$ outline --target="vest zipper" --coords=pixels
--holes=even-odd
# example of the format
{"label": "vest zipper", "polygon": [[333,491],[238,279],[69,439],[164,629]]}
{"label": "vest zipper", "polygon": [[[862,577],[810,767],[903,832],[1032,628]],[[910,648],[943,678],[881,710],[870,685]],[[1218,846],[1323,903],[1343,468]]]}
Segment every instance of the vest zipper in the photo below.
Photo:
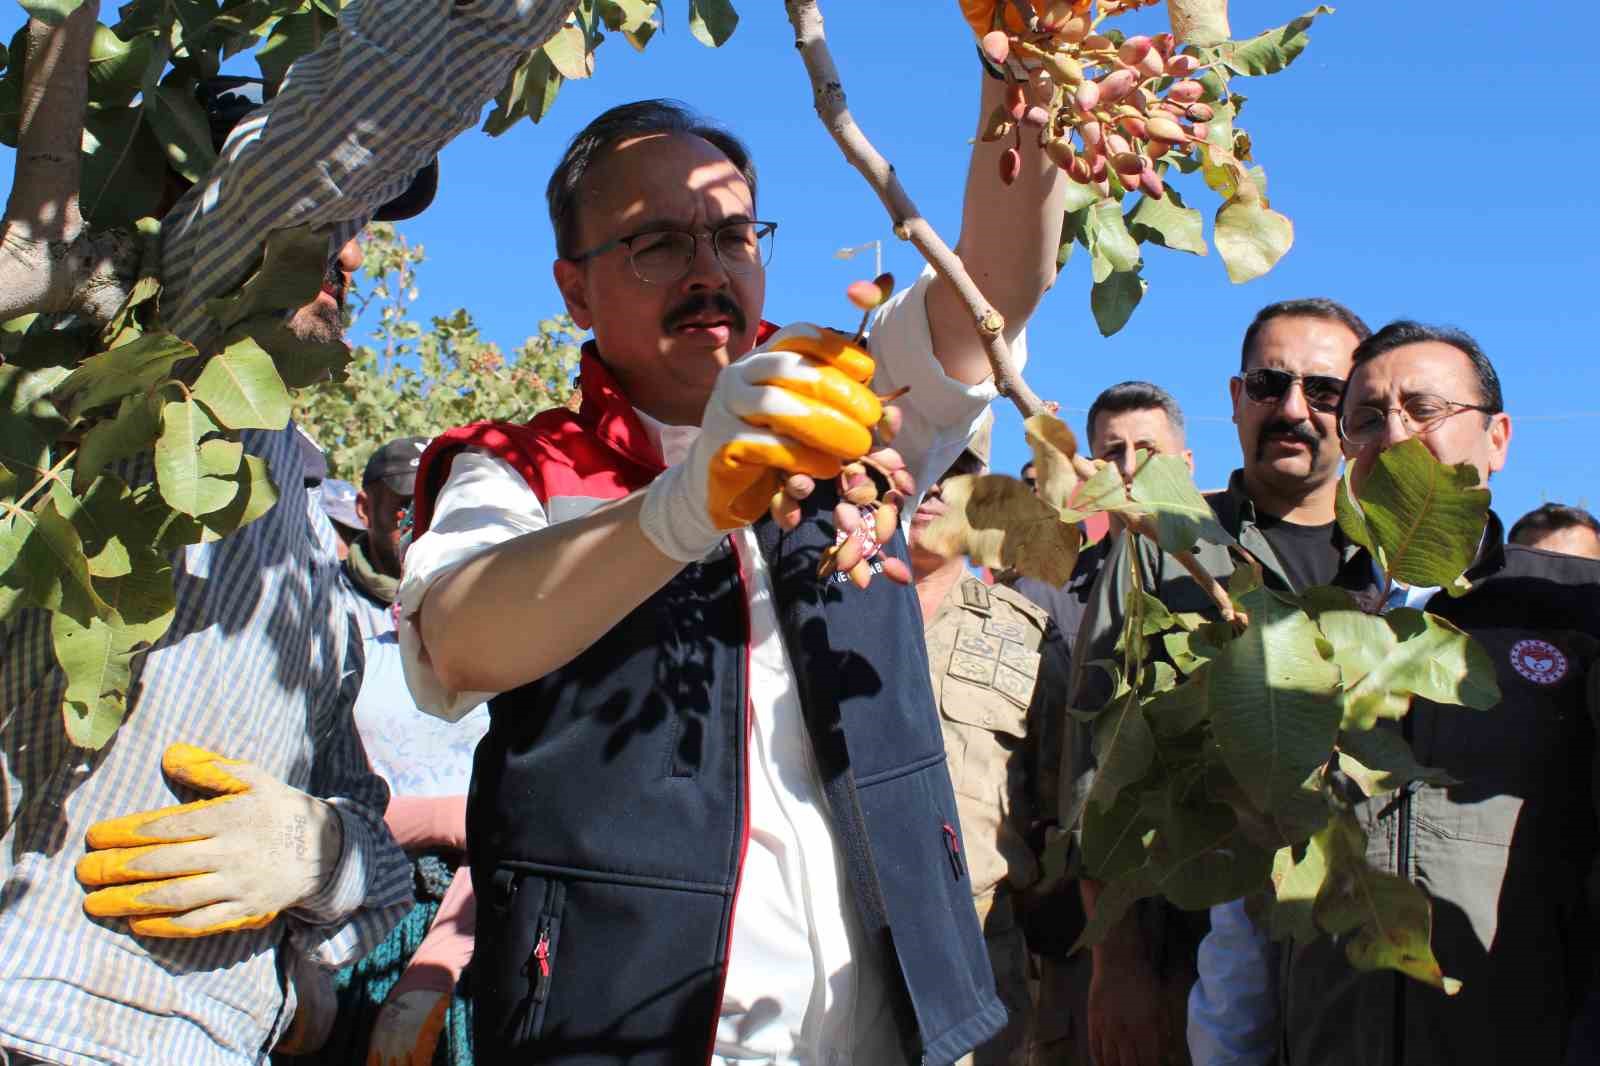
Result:
{"label": "vest zipper", "polygon": [[550,958],[550,923],[548,918],[541,921],[537,941],[528,964],[529,975],[534,978],[533,1000],[535,1004],[543,1003],[548,997],[552,976],[552,966]]}
{"label": "vest zipper", "polygon": [[954,827],[948,822],[942,822],[941,826],[945,840],[947,852],[954,876],[958,881],[963,874],[964,863],[960,852],[959,837]]}

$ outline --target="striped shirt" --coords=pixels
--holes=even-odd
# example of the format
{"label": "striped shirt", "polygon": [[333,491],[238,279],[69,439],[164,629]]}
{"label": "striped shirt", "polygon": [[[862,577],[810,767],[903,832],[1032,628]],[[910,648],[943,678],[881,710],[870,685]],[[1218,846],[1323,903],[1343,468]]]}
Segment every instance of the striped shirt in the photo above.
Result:
{"label": "striped shirt", "polygon": [[[113,742],[98,753],[75,748],[65,739],[60,710],[65,683],[52,655],[48,615],[25,611],[0,628],[0,776],[6,822],[0,841],[0,1047],[64,1064],[260,1063],[293,1014],[276,949],[285,945],[331,967],[355,960],[379,940],[410,904],[410,870],[380,823],[387,790],[369,769],[350,717],[361,668],[360,641],[340,587],[331,528],[303,489],[297,445],[287,431],[244,434],[246,451],[269,462],[281,499],[265,517],[220,542],[187,548],[173,558],[178,610],[169,634],[137,659],[130,714]],[[343,8],[339,29],[317,53],[298,62],[272,105],[235,128],[213,173],[182,200],[165,221],[163,311],[168,325],[203,348],[217,339],[204,302],[233,288],[258,263],[262,237],[273,229],[303,225],[331,228],[330,250],[340,247],[450,139],[473,123],[522,53],[555,32],[575,0],[354,0]],[[73,870],[88,826],[98,820],[176,802],[158,769],[162,750],[178,740],[249,759],[293,786],[330,800],[342,819],[346,850],[328,888],[265,929],[187,940],[133,938],[123,922],[87,920]]]}

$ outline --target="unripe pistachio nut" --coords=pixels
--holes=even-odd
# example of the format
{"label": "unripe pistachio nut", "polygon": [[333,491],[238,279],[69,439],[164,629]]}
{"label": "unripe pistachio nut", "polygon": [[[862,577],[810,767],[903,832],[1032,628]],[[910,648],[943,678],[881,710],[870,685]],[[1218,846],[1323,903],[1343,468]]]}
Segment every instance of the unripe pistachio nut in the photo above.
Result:
{"label": "unripe pistachio nut", "polygon": [[1086,185],[1092,181],[1090,165],[1082,156],[1073,159],[1067,169],[1068,176],[1076,183]]}
{"label": "unripe pistachio nut", "polygon": [[1114,169],[1120,174],[1137,175],[1143,168],[1145,164],[1141,156],[1131,152],[1124,152],[1112,156],[1111,163]]}
{"label": "unripe pistachio nut", "polygon": [[1215,112],[1211,106],[1202,102],[1196,102],[1189,105],[1185,110],[1185,117],[1194,122],[1209,122],[1214,118]]}
{"label": "unripe pistachio nut", "polygon": [[980,43],[985,56],[997,66],[1004,66],[1010,54],[1010,41],[1008,35],[1002,30],[996,29],[985,34],[981,39]]}
{"label": "unripe pistachio nut", "polygon": [[1154,199],[1162,199],[1166,193],[1160,175],[1152,168],[1147,168],[1141,171],[1139,178],[1139,185],[1144,193]]}
{"label": "unripe pistachio nut", "polygon": [[1098,147],[1103,143],[1104,129],[1099,121],[1084,122],[1079,128],[1079,133],[1085,145],[1091,147]]}
{"label": "unripe pistachio nut", "polygon": [[898,525],[899,514],[897,508],[881,503],[873,512],[874,527],[873,532],[874,538],[879,545],[886,544],[891,540]]}
{"label": "unripe pistachio nut", "polygon": [[1124,65],[1135,66],[1152,50],[1151,38],[1140,35],[1126,38],[1117,50],[1118,57]]}
{"label": "unripe pistachio nut", "polygon": [[1005,97],[1005,108],[1013,120],[1021,120],[1028,106],[1024,87],[1017,83],[1010,83],[1006,86]]}
{"label": "unripe pistachio nut", "polygon": [[1064,139],[1053,139],[1046,142],[1045,151],[1048,158],[1058,166],[1064,169],[1069,169],[1076,160],[1076,155],[1069,140]]}
{"label": "unripe pistachio nut", "polygon": [[864,590],[869,587],[873,574],[871,567],[865,560],[860,560],[848,572],[851,581],[859,588]]}
{"label": "unripe pistachio nut", "polygon": [[1180,142],[1186,139],[1186,134],[1178,122],[1171,118],[1161,115],[1153,115],[1146,121],[1146,127],[1150,136],[1159,139],[1172,142]]}
{"label": "unripe pistachio nut", "polygon": [[1147,136],[1146,123],[1144,119],[1136,115],[1124,115],[1117,118],[1117,125],[1130,137],[1142,140]]}
{"label": "unripe pistachio nut", "polygon": [[1100,96],[1102,101],[1113,102],[1121,99],[1134,89],[1138,81],[1137,72],[1127,68],[1121,68],[1104,77],[1100,83]]}
{"label": "unripe pistachio nut", "polygon": [[1128,139],[1117,133],[1107,133],[1105,140],[1105,147],[1107,154],[1113,157],[1129,153],[1132,149]]}
{"label": "unripe pistachio nut", "polygon": [[1108,51],[1112,49],[1113,45],[1110,38],[1100,34],[1090,34],[1082,39],[1082,48],[1086,51]]}
{"label": "unripe pistachio nut", "polygon": [[1209,139],[1210,128],[1208,124],[1204,122],[1195,122],[1191,129],[1191,133],[1194,138],[1201,141],[1205,141]]}
{"label": "unripe pistachio nut", "polygon": [[1160,52],[1151,49],[1135,64],[1135,68],[1147,79],[1161,78],[1165,73],[1166,61]]}
{"label": "unripe pistachio nut", "polygon": [[1092,112],[1098,104],[1100,99],[1100,88],[1098,82],[1086,81],[1079,85],[1074,94],[1074,101],[1077,107],[1084,112]]}
{"label": "unripe pistachio nut", "polygon": [[1064,86],[1077,86],[1085,80],[1082,66],[1073,58],[1055,53],[1046,53],[1043,60],[1043,66],[1057,83]]}
{"label": "unripe pistachio nut", "polygon": [[1180,78],[1186,78],[1200,68],[1201,64],[1195,56],[1183,54],[1172,56],[1165,65],[1165,73],[1171,77]]}
{"label": "unripe pistachio nut", "polygon": [[1020,175],[1022,166],[1021,153],[1013,147],[1008,149],[1001,155],[999,163],[999,171],[1002,182],[1008,186],[1014,183]]}
{"label": "unripe pistachio nut", "polygon": [[1189,104],[1200,100],[1205,92],[1204,87],[1200,82],[1192,80],[1180,80],[1171,85],[1167,92],[1167,99],[1178,104]]}
{"label": "unripe pistachio nut", "polygon": [[908,585],[912,583],[912,576],[905,562],[898,558],[891,555],[882,555],[879,561],[884,576],[901,585]]}
{"label": "unripe pistachio nut", "polygon": [[1048,124],[1050,116],[1048,110],[1038,105],[1030,105],[1022,117],[1022,124],[1031,128],[1041,129]]}

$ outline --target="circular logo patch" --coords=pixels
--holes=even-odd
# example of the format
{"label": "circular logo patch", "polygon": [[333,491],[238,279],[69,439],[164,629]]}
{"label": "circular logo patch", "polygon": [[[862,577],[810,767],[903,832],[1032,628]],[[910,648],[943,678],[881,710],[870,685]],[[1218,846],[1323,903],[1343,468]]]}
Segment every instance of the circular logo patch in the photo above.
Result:
{"label": "circular logo patch", "polygon": [[1512,647],[1510,655],[1512,665],[1521,676],[1535,684],[1552,685],[1563,679],[1568,671],[1568,659],[1561,650],[1549,642],[1535,639],[1520,640]]}

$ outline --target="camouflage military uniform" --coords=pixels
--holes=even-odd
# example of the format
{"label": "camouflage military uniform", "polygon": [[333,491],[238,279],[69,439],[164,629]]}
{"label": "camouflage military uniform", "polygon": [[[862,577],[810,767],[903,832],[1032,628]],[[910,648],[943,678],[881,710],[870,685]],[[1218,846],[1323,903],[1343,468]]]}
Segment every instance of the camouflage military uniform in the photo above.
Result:
{"label": "camouflage military uniform", "polygon": [[1038,853],[1046,825],[1055,821],[1068,664],[1065,643],[1046,611],[1014,591],[966,576],[952,587],[925,630],[951,776],[959,810],[966,860],[1000,995],[1012,1013],[1011,1023],[998,1038],[961,1061],[980,1066],[1019,1066],[1026,1061],[1028,1035],[1034,1029],[1027,950],[1015,905],[1018,894],[1036,885],[1041,875]]}

